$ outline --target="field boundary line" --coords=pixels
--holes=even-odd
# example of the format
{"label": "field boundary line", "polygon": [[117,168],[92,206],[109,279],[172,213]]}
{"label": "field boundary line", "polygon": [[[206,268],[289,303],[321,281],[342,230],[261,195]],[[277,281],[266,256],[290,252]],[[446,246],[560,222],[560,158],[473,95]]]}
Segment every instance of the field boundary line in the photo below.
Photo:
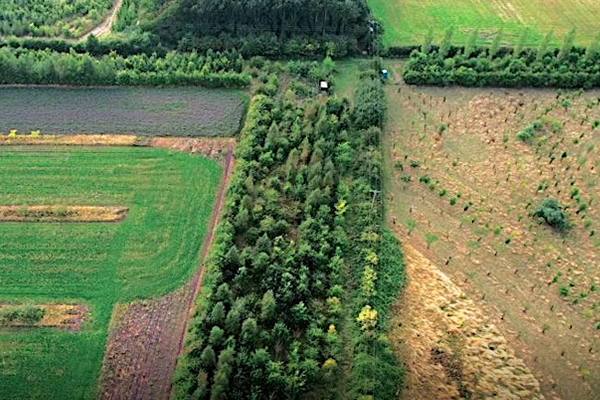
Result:
{"label": "field boundary line", "polygon": [[178,356],[183,355],[184,349],[184,343],[187,332],[189,328],[189,322],[193,313],[195,301],[199,293],[205,270],[205,266],[208,254],[213,241],[216,230],[218,225],[218,221],[222,211],[225,196],[235,161],[233,154],[233,146],[230,146],[225,160],[222,181],[219,187],[217,195],[217,200],[209,224],[206,237],[201,249],[201,258],[200,265],[192,280],[192,295],[187,306],[187,317],[184,325],[184,329],[180,338],[178,349]]}

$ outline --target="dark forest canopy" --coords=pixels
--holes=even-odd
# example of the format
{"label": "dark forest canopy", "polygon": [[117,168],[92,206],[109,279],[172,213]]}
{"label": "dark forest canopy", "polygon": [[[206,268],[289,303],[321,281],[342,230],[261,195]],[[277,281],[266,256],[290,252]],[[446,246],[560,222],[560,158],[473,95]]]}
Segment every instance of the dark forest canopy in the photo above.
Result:
{"label": "dark forest canopy", "polygon": [[199,39],[208,37],[219,38],[224,42],[236,41],[240,48],[257,38],[263,42],[252,46],[267,47],[267,52],[272,52],[273,40],[278,44],[280,54],[294,53],[293,49],[284,49],[285,45],[292,46],[308,47],[306,52],[310,53],[313,47],[320,47],[322,52],[339,53],[354,53],[360,50],[369,50],[378,39],[381,29],[379,22],[371,19],[369,8],[365,0],[195,0],[182,0],[182,3],[171,3],[163,6],[163,12],[153,22],[153,30],[165,42],[194,45]]}

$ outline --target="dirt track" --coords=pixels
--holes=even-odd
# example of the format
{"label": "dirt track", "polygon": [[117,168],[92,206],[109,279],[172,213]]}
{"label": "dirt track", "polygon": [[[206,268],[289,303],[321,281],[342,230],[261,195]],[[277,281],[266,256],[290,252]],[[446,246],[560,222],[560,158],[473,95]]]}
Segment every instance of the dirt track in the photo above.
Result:
{"label": "dirt track", "polygon": [[112,28],[123,2],[122,0],[118,0],[113,6],[108,17],[99,25],[94,28],[89,32],[85,34],[78,39],[79,41],[83,41],[87,39],[87,37],[93,34],[94,36],[99,37],[111,32]]}
{"label": "dirt track", "polygon": [[225,193],[234,164],[233,153],[233,146],[230,146],[226,157],[221,185],[217,194],[217,199],[201,251],[201,264],[193,278],[189,283],[174,292],[158,298],[129,305],[109,335],[98,388],[97,398],[104,400],[165,400],[170,397],[172,376],[178,356],[182,351],[183,341],[187,327],[187,321],[193,305],[193,301],[200,287],[204,271],[204,262],[213,239],[218,219],[223,205]]}

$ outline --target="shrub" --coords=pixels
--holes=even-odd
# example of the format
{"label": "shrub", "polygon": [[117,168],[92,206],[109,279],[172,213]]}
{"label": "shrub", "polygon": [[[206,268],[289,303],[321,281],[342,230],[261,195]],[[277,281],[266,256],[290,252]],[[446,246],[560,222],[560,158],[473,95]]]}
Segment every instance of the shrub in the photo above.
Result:
{"label": "shrub", "polygon": [[551,198],[546,198],[542,202],[535,211],[533,215],[544,220],[548,225],[557,230],[562,232],[568,229],[568,223],[566,213],[562,209],[557,199]]}
{"label": "shrub", "polygon": [[569,288],[566,286],[560,286],[559,289],[559,295],[562,297],[567,297],[569,293]]}
{"label": "shrub", "polygon": [[25,306],[23,307],[19,307],[11,308],[5,311],[0,311],[0,321],[6,324],[16,323],[17,324],[33,325],[40,322],[45,314],[45,310],[42,308],[30,306]]}

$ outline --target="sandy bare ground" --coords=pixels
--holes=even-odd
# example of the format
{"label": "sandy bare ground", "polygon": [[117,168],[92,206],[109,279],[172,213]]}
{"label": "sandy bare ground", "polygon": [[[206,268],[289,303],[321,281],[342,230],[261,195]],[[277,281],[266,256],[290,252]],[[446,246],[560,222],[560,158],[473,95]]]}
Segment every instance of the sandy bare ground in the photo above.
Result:
{"label": "sandy bare ground", "polygon": [[393,305],[394,317],[392,321],[391,336],[395,351],[399,353],[407,369],[407,378],[402,399],[409,400],[434,399],[438,400],[463,399],[543,399],[538,382],[521,359],[517,357],[506,339],[484,313],[464,292],[422,254],[409,244],[404,244],[404,249],[409,283],[401,298]]}
{"label": "sandy bare ground", "polygon": [[[213,239],[218,219],[221,212],[228,181],[234,165],[232,145],[227,152],[221,185],[217,195],[217,200],[201,252],[202,263],[191,281],[176,291],[159,298],[130,304],[114,324],[114,329],[110,332],[100,377],[97,398],[104,400],[165,400],[170,397],[171,387],[171,378],[175,368],[177,357],[182,353],[183,339],[187,328],[186,324],[193,305],[193,301],[199,290],[204,270],[204,262]],[[115,310],[120,312],[123,307],[117,306]]]}
{"label": "sandy bare ground", "polygon": [[7,222],[118,222],[123,220],[126,216],[128,209],[127,207],[111,206],[68,206],[46,205],[8,205],[4,206],[0,206],[0,221]]}

